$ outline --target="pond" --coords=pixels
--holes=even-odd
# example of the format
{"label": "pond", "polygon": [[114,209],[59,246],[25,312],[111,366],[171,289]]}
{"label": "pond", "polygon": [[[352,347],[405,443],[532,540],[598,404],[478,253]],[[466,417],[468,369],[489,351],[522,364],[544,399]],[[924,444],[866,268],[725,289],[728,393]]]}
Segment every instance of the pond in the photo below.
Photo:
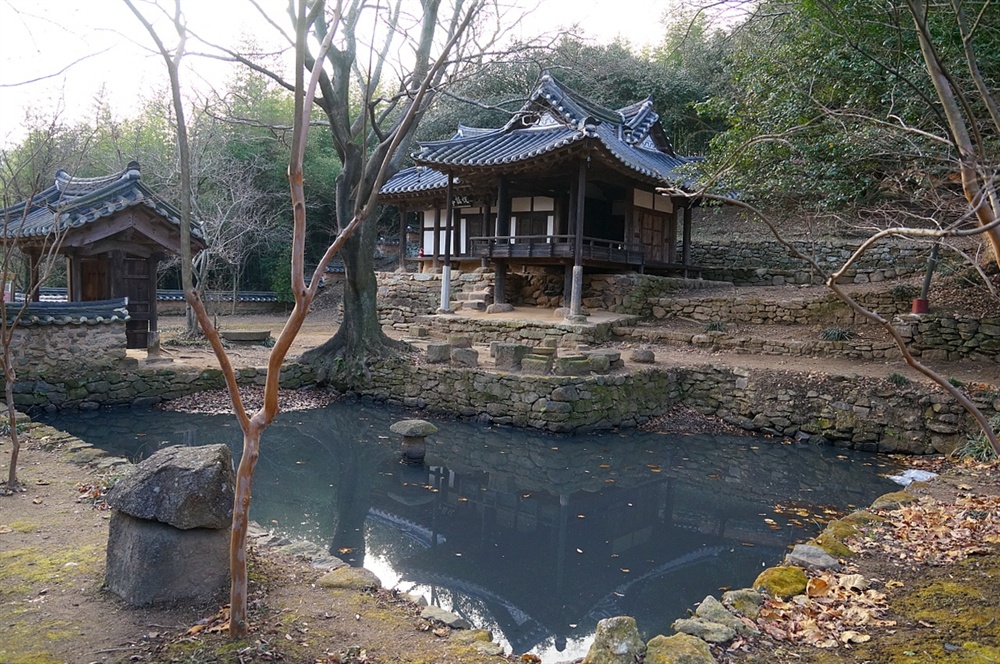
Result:
{"label": "pond", "polygon": [[[424,466],[400,464],[399,441],[388,426],[413,415],[348,399],[317,410],[281,414],[264,436],[254,487],[251,517],[266,527],[290,536],[319,543],[341,558],[373,570],[386,586],[418,594],[488,630],[516,654],[530,651],[564,660],[585,655],[598,619],[615,615],[633,615],[645,637],[672,633],[668,625],[707,595],[749,585],[763,567],[778,563],[790,544],[808,537],[839,511],[866,504],[896,486],[881,475],[894,470],[885,457],[765,439],[722,435],[666,435],[641,432],[580,436],[559,436],[445,420],[433,420],[440,430],[430,441]],[[227,442],[238,456],[242,440],[234,417],[125,409],[52,417],[48,422],[115,454],[138,460],[165,445]]]}

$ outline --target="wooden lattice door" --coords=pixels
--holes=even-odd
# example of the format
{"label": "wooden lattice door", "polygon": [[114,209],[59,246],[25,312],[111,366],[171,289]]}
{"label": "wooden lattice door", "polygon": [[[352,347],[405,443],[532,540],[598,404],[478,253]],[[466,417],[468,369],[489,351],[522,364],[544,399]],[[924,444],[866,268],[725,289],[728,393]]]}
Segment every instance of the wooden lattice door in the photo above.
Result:
{"label": "wooden lattice door", "polygon": [[126,325],[126,348],[144,349],[148,347],[149,332],[156,329],[155,314],[155,291],[154,287],[155,273],[151,268],[151,261],[143,258],[125,258],[122,265],[125,296],[128,298],[128,307],[130,319]]}

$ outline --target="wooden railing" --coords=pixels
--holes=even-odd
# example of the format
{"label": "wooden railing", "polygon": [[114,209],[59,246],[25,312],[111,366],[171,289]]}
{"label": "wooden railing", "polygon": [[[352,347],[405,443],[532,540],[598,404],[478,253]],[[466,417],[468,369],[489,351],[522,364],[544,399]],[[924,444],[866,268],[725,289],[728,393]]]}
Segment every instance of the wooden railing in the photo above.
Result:
{"label": "wooden railing", "polygon": [[[484,258],[574,258],[574,237],[570,235],[536,235],[532,236],[495,236],[470,238],[470,254]],[[588,237],[583,237],[582,258],[586,259],[641,266],[644,262],[643,246],[619,241]]]}

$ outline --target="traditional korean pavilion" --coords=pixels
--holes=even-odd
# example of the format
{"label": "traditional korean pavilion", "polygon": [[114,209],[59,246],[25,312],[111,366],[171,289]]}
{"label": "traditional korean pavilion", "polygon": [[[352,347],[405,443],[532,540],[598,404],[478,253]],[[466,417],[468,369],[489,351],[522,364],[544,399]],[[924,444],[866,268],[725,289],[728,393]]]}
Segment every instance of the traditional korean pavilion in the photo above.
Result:
{"label": "traditional korean pavilion", "polygon": [[[617,110],[606,109],[565,88],[549,74],[544,74],[520,111],[504,126],[493,130],[461,126],[452,139],[421,143],[413,158],[418,165],[400,172],[383,185],[382,201],[398,207],[403,228],[408,213],[416,212],[421,230],[421,259],[450,273],[452,263],[490,265],[495,269],[494,302],[505,303],[504,276],[508,270],[563,265],[571,319],[580,318],[583,268],[605,271],[633,271],[685,274],[689,271],[692,198],[657,194],[657,189],[683,187],[686,175],[677,169],[695,160],[675,154],[662,127],[651,97]],[[677,242],[680,226],[683,242]]]}
{"label": "traditional korean pavilion", "polygon": [[[158,196],[141,181],[140,165],[131,161],[122,172],[95,178],[72,177],[63,170],[57,171],[53,185],[27,200],[0,211],[4,226],[0,241],[14,244],[29,257],[32,272],[31,283],[37,283],[40,257],[52,247],[67,259],[67,293],[69,302],[88,302],[127,298],[126,347],[146,348],[157,329],[156,280],[158,262],[168,255],[180,253],[180,212]],[[200,227],[193,226],[191,232],[192,253],[200,251],[205,245]]]}

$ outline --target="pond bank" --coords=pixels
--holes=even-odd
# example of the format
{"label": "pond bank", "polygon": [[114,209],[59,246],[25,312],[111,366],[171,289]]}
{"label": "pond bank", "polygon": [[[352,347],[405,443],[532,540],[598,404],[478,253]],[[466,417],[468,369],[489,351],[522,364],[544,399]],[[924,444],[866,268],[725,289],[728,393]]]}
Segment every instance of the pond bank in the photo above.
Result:
{"label": "pond bank", "polygon": [[[413,353],[377,363],[356,385],[353,392],[377,401],[493,423],[562,433],[635,428],[680,404],[744,430],[867,451],[925,454],[950,452],[976,429],[974,422],[957,403],[935,386],[914,381],[858,375],[829,375],[813,371],[734,367],[693,361],[689,364],[633,366],[602,375],[554,376],[426,364]],[[23,410],[93,410],[108,406],[145,406],[225,386],[220,370],[164,367],[144,366],[131,371],[102,372],[60,380],[20,381],[15,387],[15,404]],[[287,363],[282,371],[281,386],[290,389],[313,387],[317,379],[308,366]],[[966,386],[976,405],[990,418],[1000,410],[1000,396],[993,385]],[[237,370],[240,385],[263,385],[264,369],[246,368]]]}

